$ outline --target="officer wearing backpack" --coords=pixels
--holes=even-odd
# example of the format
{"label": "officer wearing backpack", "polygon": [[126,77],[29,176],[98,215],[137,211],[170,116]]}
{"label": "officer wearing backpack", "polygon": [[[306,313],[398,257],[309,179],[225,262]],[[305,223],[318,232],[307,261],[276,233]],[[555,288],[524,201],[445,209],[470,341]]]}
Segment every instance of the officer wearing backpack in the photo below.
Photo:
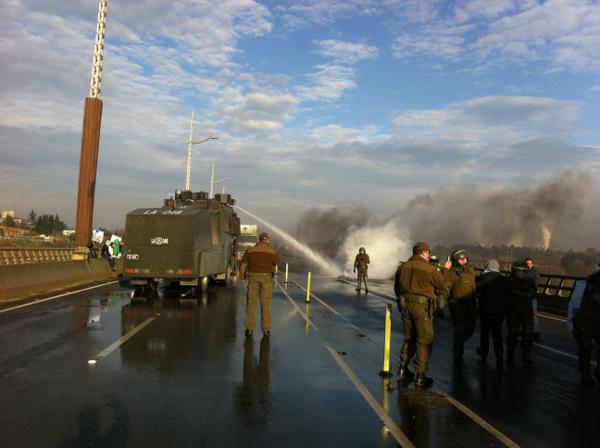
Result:
{"label": "officer wearing backpack", "polygon": [[[600,263],[594,265],[592,274],[587,278],[586,285],[579,311],[574,318],[574,334],[579,346],[579,364],[582,386],[587,387],[593,387],[594,385],[591,368],[591,357],[593,340],[598,346],[600,343]],[[600,381],[600,347],[597,354],[598,363],[594,373],[597,380]]]}

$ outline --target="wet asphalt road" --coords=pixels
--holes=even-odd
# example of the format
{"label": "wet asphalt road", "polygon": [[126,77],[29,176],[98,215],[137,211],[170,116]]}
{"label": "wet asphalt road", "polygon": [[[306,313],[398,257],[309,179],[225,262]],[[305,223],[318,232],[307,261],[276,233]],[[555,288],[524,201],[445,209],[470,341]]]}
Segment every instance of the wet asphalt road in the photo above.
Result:
{"label": "wet asphalt road", "polygon": [[[490,366],[481,365],[474,354],[477,335],[468,342],[464,366],[456,368],[451,365],[451,327],[448,319],[437,322],[434,350],[429,373],[436,380],[433,391],[417,391],[412,387],[390,391],[377,373],[381,370],[385,304],[375,296],[357,296],[352,285],[332,279],[315,279],[313,291],[329,308],[314,298],[308,306],[304,303],[305,293],[295,285],[289,287],[287,296],[276,288],[273,301],[273,335],[264,340],[258,330],[250,341],[243,337],[244,287],[211,286],[204,298],[192,299],[163,298],[148,302],[144,299],[131,301],[126,290],[111,285],[2,313],[11,304],[0,307],[0,447],[119,447],[130,446],[235,447],[324,446],[373,447],[398,446],[395,427],[417,447],[501,447],[510,442],[484,428],[487,423],[520,446],[596,447],[600,417],[600,387],[585,392],[580,389],[575,359],[547,348],[575,355],[575,346],[559,321],[542,318],[543,339],[536,348],[533,368],[517,365],[500,373]],[[401,338],[399,314],[393,310],[392,371],[396,371]],[[366,390],[391,421],[387,428],[364,396]],[[468,416],[441,393],[452,396],[483,420]],[[390,284],[382,283],[371,289],[384,295],[391,292]],[[114,343],[132,331],[136,332],[120,346]],[[338,353],[345,370],[330,352]]]}

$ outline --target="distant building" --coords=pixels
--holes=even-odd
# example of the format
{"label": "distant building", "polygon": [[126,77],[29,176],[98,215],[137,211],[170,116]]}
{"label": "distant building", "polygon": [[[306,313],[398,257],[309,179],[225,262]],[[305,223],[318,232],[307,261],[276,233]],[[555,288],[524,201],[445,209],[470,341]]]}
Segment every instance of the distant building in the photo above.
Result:
{"label": "distant building", "polygon": [[15,212],[11,210],[6,210],[1,212],[1,217],[3,221],[9,217],[10,217],[14,219],[15,215]]}
{"label": "distant building", "polygon": [[67,236],[67,237],[75,234],[77,232],[74,230],[66,229],[62,231],[63,236]]}

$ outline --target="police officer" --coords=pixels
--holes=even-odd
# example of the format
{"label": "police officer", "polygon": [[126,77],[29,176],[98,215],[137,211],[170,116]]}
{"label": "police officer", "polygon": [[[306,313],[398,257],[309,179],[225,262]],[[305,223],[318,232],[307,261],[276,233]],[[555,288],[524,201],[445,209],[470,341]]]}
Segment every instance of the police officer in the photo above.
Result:
{"label": "police officer", "polygon": [[[579,365],[582,385],[585,387],[593,387],[594,383],[591,370],[591,357],[593,340],[596,344],[600,344],[600,263],[593,266],[593,274],[588,277],[586,283],[586,287],[584,291],[580,309],[574,319],[574,334],[579,346]],[[594,374],[599,382],[600,380],[600,349],[598,349],[597,356],[597,364]]]}
{"label": "police officer", "polygon": [[259,236],[259,241],[255,246],[248,248],[242,259],[240,269],[240,275],[242,279],[246,277],[246,272],[248,279],[245,330],[246,337],[251,337],[255,326],[256,303],[259,302],[261,307],[261,326],[264,336],[270,336],[271,328],[271,308],[273,276],[274,270],[279,261],[278,255],[275,249],[270,245],[268,234],[263,232]]}
{"label": "police officer", "polygon": [[365,293],[368,293],[368,277],[367,273],[368,269],[368,264],[370,263],[370,259],[364,247],[360,247],[359,252],[355,257],[354,268],[354,272],[357,273],[357,286],[356,291],[360,293],[362,281],[364,281],[365,287]]}
{"label": "police officer", "polygon": [[510,305],[507,318],[508,329],[507,346],[507,363],[513,366],[519,331],[521,331],[522,337],[522,362],[527,365],[533,364],[530,357],[533,338],[533,307],[532,302],[537,294],[537,285],[534,277],[531,273],[526,262],[524,260],[514,262],[511,268],[511,276],[510,276],[512,299]]}
{"label": "police officer", "polygon": [[[422,241],[413,246],[413,256],[399,267],[396,273],[394,287],[398,302],[398,306],[402,314],[404,333],[404,341],[402,345],[398,381],[404,383],[410,382],[414,377],[408,366],[412,358],[416,355],[415,362],[416,375],[415,388],[425,388],[431,386],[433,379],[426,377],[426,372],[432,347],[434,334],[433,318],[435,302],[437,295],[436,290],[442,290],[447,286],[447,282],[439,268],[429,264],[430,252],[429,246]],[[448,269],[452,264],[448,261],[443,269]]]}
{"label": "police officer", "polygon": [[459,364],[463,362],[464,346],[465,342],[473,335],[477,316],[476,287],[476,274],[475,270],[468,262],[468,253],[463,249],[454,251],[451,255],[452,268],[445,273],[447,278],[451,283],[449,298],[449,307],[453,325],[453,355],[454,363]]}

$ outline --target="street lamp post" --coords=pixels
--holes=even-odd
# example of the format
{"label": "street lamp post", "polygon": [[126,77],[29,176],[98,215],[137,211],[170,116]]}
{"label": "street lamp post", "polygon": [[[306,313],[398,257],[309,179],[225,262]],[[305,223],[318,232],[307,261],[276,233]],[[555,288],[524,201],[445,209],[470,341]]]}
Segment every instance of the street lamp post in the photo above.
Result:
{"label": "street lamp post", "polygon": [[188,153],[186,174],[186,178],[185,189],[189,191],[191,188],[191,176],[192,154],[192,146],[204,143],[210,140],[217,140],[219,137],[207,137],[200,140],[193,140],[194,120],[194,111],[192,111],[190,125],[190,131],[188,141]]}

